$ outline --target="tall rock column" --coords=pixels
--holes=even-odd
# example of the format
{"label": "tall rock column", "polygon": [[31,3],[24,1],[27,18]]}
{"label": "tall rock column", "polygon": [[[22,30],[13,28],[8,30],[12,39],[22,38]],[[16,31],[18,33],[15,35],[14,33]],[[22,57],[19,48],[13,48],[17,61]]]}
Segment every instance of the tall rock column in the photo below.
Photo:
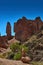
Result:
{"label": "tall rock column", "polygon": [[6,31],[7,37],[9,40],[11,36],[11,27],[10,22],[8,22],[6,27]]}

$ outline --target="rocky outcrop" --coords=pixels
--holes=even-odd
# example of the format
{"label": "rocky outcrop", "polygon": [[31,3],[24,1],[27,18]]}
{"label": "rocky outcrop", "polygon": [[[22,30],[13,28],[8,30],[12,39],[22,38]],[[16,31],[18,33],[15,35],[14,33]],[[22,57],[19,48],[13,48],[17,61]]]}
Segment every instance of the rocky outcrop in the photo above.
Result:
{"label": "rocky outcrop", "polygon": [[4,48],[8,48],[8,41],[6,36],[4,37],[0,36],[0,47]]}
{"label": "rocky outcrop", "polygon": [[39,32],[42,26],[43,26],[43,22],[41,21],[40,17],[36,17],[36,19],[34,20],[29,20],[24,17],[21,19],[19,19],[15,24],[14,22],[14,27],[15,37],[16,39],[22,42],[26,41],[32,34]]}
{"label": "rocky outcrop", "polygon": [[[14,26],[15,38],[17,40],[23,42],[27,40],[28,40],[29,37],[34,34],[40,31],[40,29],[43,29],[43,23],[41,19],[39,18],[41,17],[36,17],[36,19],[34,20],[29,20],[24,17],[21,18],[23,19],[19,19],[15,24],[14,22]],[[11,35],[11,26],[9,22],[8,21],[6,28],[6,35],[5,36],[1,36],[0,39],[0,45],[3,41],[4,44],[6,41],[7,40],[11,40],[14,36]]]}
{"label": "rocky outcrop", "polygon": [[6,32],[8,40],[11,38],[11,27],[10,22],[8,22],[6,28]]}
{"label": "rocky outcrop", "polygon": [[11,35],[11,26],[9,22],[8,21],[6,28],[6,35],[5,36],[1,36],[0,34],[0,47],[7,48],[9,43],[8,44],[8,40],[11,40],[14,36]]}
{"label": "rocky outcrop", "polygon": [[[32,60],[33,61],[43,61],[43,33],[41,32],[37,34],[36,35],[36,39],[32,40],[31,38],[31,43],[29,39],[28,42],[26,44],[29,48],[28,54],[29,56]],[[33,38],[33,37],[32,36],[32,38]]]}
{"label": "rocky outcrop", "polygon": [[31,60],[30,57],[26,56],[27,57],[22,57],[21,60],[23,63],[30,63]]}

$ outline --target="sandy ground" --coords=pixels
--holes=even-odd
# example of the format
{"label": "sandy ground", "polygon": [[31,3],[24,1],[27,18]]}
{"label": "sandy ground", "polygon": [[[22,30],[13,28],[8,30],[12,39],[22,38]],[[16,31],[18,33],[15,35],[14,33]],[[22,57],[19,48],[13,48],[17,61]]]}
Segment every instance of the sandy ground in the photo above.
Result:
{"label": "sandy ground", "polygon": [[0,58],[0,65],[29,65],[31,64],[22,63],[22,61],[17,61],[5,59]]}

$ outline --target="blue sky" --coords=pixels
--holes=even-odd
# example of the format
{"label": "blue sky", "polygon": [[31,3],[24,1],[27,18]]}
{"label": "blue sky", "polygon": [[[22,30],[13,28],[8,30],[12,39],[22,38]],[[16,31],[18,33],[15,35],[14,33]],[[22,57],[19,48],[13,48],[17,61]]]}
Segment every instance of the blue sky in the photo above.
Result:
{"label": "blue sky", "polygon": [[35,19],[35,17],[40,16],[43,21],[43,0],[0,0],[0,31],[1,35],[6,35],[6,25],[8,21],[11,23],[12,29],[12,35],[14,35],[13,28],[14,22],[15,22],[20,18],[23,16],[27,17],[29,19]]}

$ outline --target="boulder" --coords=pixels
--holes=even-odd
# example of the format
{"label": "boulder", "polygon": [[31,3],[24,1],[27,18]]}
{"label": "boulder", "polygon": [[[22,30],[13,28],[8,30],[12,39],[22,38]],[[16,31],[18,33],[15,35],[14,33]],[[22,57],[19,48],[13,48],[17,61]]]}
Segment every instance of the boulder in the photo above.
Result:
{"label": "boulder", "polygon": [[21,60],[23,63],[29,63],[31,61],[30,57],[26,56],[27,57],[22,57]]}

